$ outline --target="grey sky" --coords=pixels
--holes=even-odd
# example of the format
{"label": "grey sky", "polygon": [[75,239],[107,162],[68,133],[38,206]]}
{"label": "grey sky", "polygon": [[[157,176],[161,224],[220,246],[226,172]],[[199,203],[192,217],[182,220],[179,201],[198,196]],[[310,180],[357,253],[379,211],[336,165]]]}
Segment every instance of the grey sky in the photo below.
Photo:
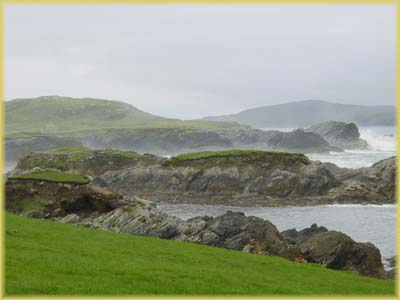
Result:
{"label": "grey sky", "polygon": [[126,101],[141,109],[159,115],[183,118],[193,118],[234,112],[259,106],[308,99],[318,99],[337,102],[361,104],[395,104],[395,5],[195,5],[107,5],[103,6],[65,5],[6,5],[5,16],[6,37],[5,82],[6,99],[46,95],[85,96]]}

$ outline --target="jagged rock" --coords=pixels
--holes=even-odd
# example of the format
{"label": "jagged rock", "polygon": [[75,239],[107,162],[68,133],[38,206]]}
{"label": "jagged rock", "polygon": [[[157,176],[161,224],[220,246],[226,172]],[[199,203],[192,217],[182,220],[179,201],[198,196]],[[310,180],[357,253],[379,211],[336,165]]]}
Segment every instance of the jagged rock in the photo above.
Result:
{"label": "jagged rock", "polygon": [[340,169],[335,171],[334,168],[330,167],[331,172],[336,175],[335,177],[343,180],[341,184],[329,190],[328,195],[330,197],[336,202],[349,202],[358,201],[358,203],[381,203],[385,202],[385,199],[392,199],[394,203],[395,195],[395,162],[396,160],[394,156],[376,163],[372,166],[368,168],[352,169]]}
{"label": "jagged rock", "polygon": [[306,132],[300,129],[298,129],[291,132],[277,132],[272,138],[268,140],[268,144],[275,149],[292,150],[298,151],[306,153],[335,151],[336,152],[343,152],[343,150],[339,147],[332,146],[325,140],[317,134],[310,132]]}
{"label": "jagged rock", "polygon": [[203,157],[195,158],[178,157],[169,159],[147,154],[142,155],[134,152],[123,153],[113,150],[96,150],[84,149],[82,159],[76,159],[76,153],[35,153],[22,158],[12,175],[28,172],[37,166],[44,165],[50,168],[56,168],[62,160],[62,171],[90,174],[93,179],[93,183],[105,187],[109,187],[128,197],[137,197],[151,199],[156,202],[218,204],[242,206],[274,206],[343,203],[394,203],[395,161],[394,157],[379,162],[368,168],[353,169],[339,168],[333,164],[310,161],[304,154],[257,151],[241,151],[211,152]]}
{"label": "jagged rock", "polygon": [[388,277],[383,268],[380,252],[372,243],[358,243],[353,240],[342,232],[333,231],[329,231],[323,226],[319,227],[314,223],[310,228],[306,228],[300,231],[294,229],[283,231],[281,234],[286,242],[297,247],[306,261],[318,263],[333,269],[348,270],[354,273],[368,276],[384,278]]}
{"label": "jagged rock", "polygon": [[349,237],[343,233],[334,231],[329,231],[327,232],[315,234],[296,244],[304,257],[309,262],[314,262],[322,264],[329,268],[335,269],[346,270],[363,275],[375,277],[384,277],[384,271],[381,259],[380,251],[372,243],[356,243]]}
{"label": "jagged rock", "polygon": [[281,234],[287,243],[291,244],[296,244],[305,239],[315,234],[327,232],[328,230],[324,227],[322,226],[318,227],[318,225],[314,223],[315,224],[312,224],[310,228],[306,228],[300,231],[298,231],[295,229],[291,229],[281,232]]}
{"label": "jagged rock", "polygon": [[198,217],[187,220],[186,224],[181,224],[180,228],[181,234],[175,239],[192,242],[242,251],[248,248],[250,244],[255,246],[251,253],[259,253],[271,255],[277,255],[288,258],[295,258],[297,253],[288,247],[279,232],[273,224],[268,221],[256,217],[246,216],[240,212],[233,212],[229,211],[223,215],[216,217]]}
{"label": "jagged rock", "polygon": [[317,134],[300,130],[300,129],[289,132],[285,132],[276,130],[268,130],[266,131],[253,128],[249,126],[238,126],[233,128],[217,129],[215,130],[218,134],[231,141],[232,145],[236,148],[249,149],[262,149],[286,151],[293,151],[305,153],[325,153],[331,151],[336,152],[340,152],[344,151],[340,147],[332,146],[325,140]]}
{"label": "jagged rock", "polygon": [[78,215],[74,214],[70,214],[66,216],[57,220],[62,223],[72,223],[70,224],[78,223],[80,221],[80,217]]}
{"label": "jagged rock", "polygon": [[333,146],[336,146],[345,149],[368,149],[369,147],[368,143],[360,138],[360,134],[357,126],[353,123],[338,122],[332,121],[327,122],[319,123],[305,129],[306,132],[310,132],[315,133],[319,135]]}

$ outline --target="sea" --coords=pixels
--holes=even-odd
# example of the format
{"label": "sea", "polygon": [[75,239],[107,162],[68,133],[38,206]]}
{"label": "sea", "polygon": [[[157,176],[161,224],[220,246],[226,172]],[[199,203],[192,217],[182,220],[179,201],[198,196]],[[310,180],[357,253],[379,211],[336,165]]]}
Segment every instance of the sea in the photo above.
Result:
{"label": "sea", "polygon": [[[256,216],[270,221],[281,231],[293,228],[300,230],[310,226],[315,223],[328,229],[343,232],[358,242],[372,242],[380,249],[385,267],[389,266],[385,259],[395,256],[396,220],[396,205],[392,204],[378,205],[328,205],[297,207],[239,207],[215,205],[169,204],[160,204],[159,207],[170,214],[185,219],[203,215],[215,216],[223,214],[227,211],[240,211],[249,216]],[[325,154],[316,154],[306,155],[312,160],[318,160],[324,162],[331,162],[341,167],[352,168],[368,167],[381,160],[396,155],[396,137],[395,126],[381,126],[379,127],[359,127],[361,139],[365,139],[372,148],[368,150],[347,150],[341,153],[332,152]],[[294,128],[272,128],[277,130],[290,131]]]}

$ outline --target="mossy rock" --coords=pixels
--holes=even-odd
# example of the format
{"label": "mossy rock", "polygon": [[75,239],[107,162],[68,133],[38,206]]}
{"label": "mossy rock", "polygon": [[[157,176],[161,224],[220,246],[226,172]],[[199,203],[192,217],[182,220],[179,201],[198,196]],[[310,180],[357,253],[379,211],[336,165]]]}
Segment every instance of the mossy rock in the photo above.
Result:
{"label": "mossy rock", "polygon": [[111,149],[95,150],[83,147],[65,147],[59,149],[43,152],[38,152],[32,153],[21,158],[18,163],[17,168],[18,170],[25,171],[31,170],[37,167],[47,169],[56,169],[60,171],[68,171],[72,170],[89,174],[96,174],[105,172],[109,170],[117,170],[127,166],[139,163],[144,164],[151,164],[161,158],[148,154],[141,154],[131,151],[124,151]]}
{"label": "mossy rock", "polygon": [[74,173],[67,173],[54,170],[45,170],[41,171],[36,171],[12,177],[9,179],[24,180],[46,181],[49,182],[69,183],[80,184],[86,184],[90,182],[90,179],[86,175]]}
{"label": "mossy rock", "polygon": [[190,166],[205,169],[215,167],[229,167],[245,165],[264,166],[270,165],[268,166],[284,165],[291,166],[300,164],[304,165],[309,163],[308,157],[300,153],[295,153],[272,151],[248,150],[231,150],[227,151],[207,151],[184,154],[173,157],[165,162],[164,162],[163,166],[167,167]]}

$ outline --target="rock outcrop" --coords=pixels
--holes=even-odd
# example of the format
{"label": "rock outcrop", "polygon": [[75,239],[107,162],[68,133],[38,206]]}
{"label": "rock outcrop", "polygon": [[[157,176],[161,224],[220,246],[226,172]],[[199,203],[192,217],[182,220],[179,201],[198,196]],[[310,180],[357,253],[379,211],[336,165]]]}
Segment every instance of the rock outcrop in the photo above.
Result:
{"label": "rock outcrop", "polygon": [[324,265],[329,268],[334,269],[346,270],[363,275],[367,276],[383,278],[387,276],[383,268],[382,261],[379,249],[370,243],[358,243],[354,241],[348,236],[341,232],[333,231],[329,231],[323,227],[318,227],[315,223],[311,227],[298,232],[294,229],[282,232],[282,235],[288,243],[298,248],[305,261],[318,263]]}
{"label": "rock outcrop", "polygon": [[319,135],[331,145],[339,147],[343,149],[368,149],[369,147],[368,143],[364,140],[360,138],[360,134],[357,126],[353,123],[338,122],[332,121],[327,122],[319,123],[305,129],[306,133],[307,132],[315,133]]}
{"label": "rock outcrop", "polygon": [[396,171],[395,160],[395,156],[376,163],[370,167],[357,169],[344,169],[325,165],[332,173],[336,178],[343,183],[333,188],[328,192],[328,196],[338,202],[351,201],[359,200],[366,203],[374,203],[378,204],[384,202],[388,199],[395,199],[395,175]]}
{"label": "rock outcrop", "polygon": [[394,203],[394,190],[395,158],[390,158],[375,164],[371,168],[351,169],[343,169],[332,164],[310,161],[304,154],[257,151],[236,151],[193,153],[179,156],[169,159],[147,154],[143,155],[127,151],[78,149],[30,154],[20,160],[13,174],[29,172],[33,167],[59,168],[63,171],[84,173],[93,177],[95,184],[111,188],[124,195],[150,199],[157,202],[219,204],[242,206],[269,206],[306,205],[336,203]]}
{"label": "rock outcrop", "polygon": [[249,126],[238,126],[238,127],[219,129],[215,130],[219,135],[231,141],[234,148],[249,149],[275,150],[284,151],[292,151],[304,153],[325,153],[330,151],[335,152],[342,152],[343,150],[339,147],[331,145],[319,135],[315,133],[306,131],[299,129],[288,132],[286,132],[275,130],[268,130],[266,131],[253,128]]}

